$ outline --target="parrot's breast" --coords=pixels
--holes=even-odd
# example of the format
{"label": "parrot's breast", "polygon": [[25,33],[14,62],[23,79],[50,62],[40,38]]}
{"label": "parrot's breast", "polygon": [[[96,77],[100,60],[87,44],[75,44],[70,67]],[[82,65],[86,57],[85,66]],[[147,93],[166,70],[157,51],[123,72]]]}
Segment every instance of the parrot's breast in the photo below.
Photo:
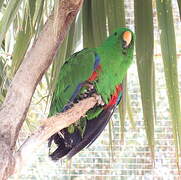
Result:
{"label": "parrot's breast", "polygon": [[[107,104],[108,104],[111,97],[115,92],[118,85],[122,83],[123,78],[125,74],[123,69],[123,71],[121,71],[122,67],[124,64],[122,63],[120,53],[103,53],[101,50],[100,54],[102,55],[99,55],[100,59],[98,68],[94,71],[89,79],[90,80],[94,81],[96,92],[97,90],[97,94],[101,95],[102,98],[106,105]],[[105,55],[110,54],[107,56]]]}

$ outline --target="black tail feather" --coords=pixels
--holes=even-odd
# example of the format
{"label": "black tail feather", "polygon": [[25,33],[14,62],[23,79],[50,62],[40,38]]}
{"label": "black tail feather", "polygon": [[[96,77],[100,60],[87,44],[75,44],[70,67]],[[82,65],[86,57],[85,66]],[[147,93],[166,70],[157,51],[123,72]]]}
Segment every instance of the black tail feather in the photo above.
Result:
{"label": "black tail feather", "polygon": [[54,141],[54,143],[58,145],[58,147],[54,152],[49,155],[51,158],[51,159],[56,161],[57,160],[65,156],[69,159],[73,157],[76,154],[81,151],[84,147],[88,147],[89,146],[94,142],[104,129],[109,121],[114,111],[115,107],[116,106],[113,106],[102,111],[99,116],[91,120],[88,120],[86,126],[86,130],[85,130],[83,138],[81,138],[81,136],[79,132],[77,130],[75,133],[71,134],[69,134],[66,128],[60,131],[63,134],[64,138],[57,133],[52,136],[49,140],[49,142],[48,144],[50,148],[52,141]]}
{"label": "black tail feather", "polygon": [[49,152],[49,157],[50,155],[51,159],[55,161],[61,158],[67,154],[71,149],[72,148],[67,148],[65,145],[64,139],[57,133],[55,134],[49,138],[48,147],[50,148],[53,140],[54,142],[58,147],[54,152],[50,154]]}
{"label": "black tail feather", "polygon": [[49,155],[53,161],[56,161],[68,154],[71,149],[64,146],[65,147],[61,146],[58,146],[58,147],[53,153]]}
{"label": "black tail feather", "polygon": [[115,108],[111,107],[111,108],[105,110],[101,112],[101,113],[98,117],[88,121],[87,122],[86,130],[85,131],[84,136],[81,142],[76,145],[77,146],[73,147],[67,155],[68,160],[69,159],[73,157],[76,154],[81,151],[84,147],[88,147],[89,146],[94,142],[104,129],[109,121],[113,113]]}
{"label": "black tail feather", "polygon": [[53,153],[49,153],[49,157],[50,156],[52,160],[57,160],[61,158],[69,153],[69,151],[79,143],[80,143],[82,139],[80,134],[78,130],[77,130],[73,133],[72,134],[68,133],[67,128],[64,129],[59,132],[62,134],[57,133],[53,135],[49,138],[48,145],[49,149],[51,146],[52,142],[53,142],[58,146],[57,148]]}

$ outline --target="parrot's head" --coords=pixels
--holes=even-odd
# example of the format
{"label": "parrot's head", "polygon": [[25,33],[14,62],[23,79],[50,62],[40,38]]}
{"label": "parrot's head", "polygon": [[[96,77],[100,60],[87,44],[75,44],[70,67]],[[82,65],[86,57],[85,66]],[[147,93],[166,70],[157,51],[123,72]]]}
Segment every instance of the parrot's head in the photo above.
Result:
{"label": "parrot's head", "polygon": [[110,48],[114,51],[121,53],[121,56],[124,57],[123,59],[132,61],[133,57],[134,46],[135,36],[133,32],[130,29],[126,28],[119,28],[113,32],[103,44],[104,48],[105,46],[109,48]]}

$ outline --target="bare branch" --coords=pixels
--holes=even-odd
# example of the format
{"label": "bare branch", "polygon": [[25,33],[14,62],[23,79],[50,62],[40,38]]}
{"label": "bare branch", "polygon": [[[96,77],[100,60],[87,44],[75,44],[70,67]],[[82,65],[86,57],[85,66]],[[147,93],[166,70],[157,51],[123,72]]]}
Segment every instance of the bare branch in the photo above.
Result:
{"label": "bare branch", "polygon": [[44,120],[38,130],[29,137],[20,148],[16,154],[15,157],[16,164],[15,167],[15,171],[18,172],[23,168],[20,167],[24,167],[24,166],[26,162],[31,162],[30,158],[30,161],[27,159],[31,157],[33,152],[45,141],[55,133],[64,128],[75,122],[85,115],[87,111],[93,107],[94,107],[97,102],[97,98],[95,97],[91,97],[86,99],[85,99],[76,104],[70,109],[63,113],[61,113],[57,115]]}
{"label": "bare branch", "polygon": [[62,42],[71,23],[78,12],[84,0],[60,0],[59,7],[56,13],[56,16],[53,17],[53,15],[49,17],[44,27],[37,40],[27,54],[23,62],[17,72],[10,86],[6,97],[3,105],[0,110],[0,179],[6,179],[13,172],[14,164],[14,160],[13,156],[14,148],[16,141],[25,118],[31,101],[32,96],[36,87],[42,76],[45,72],[51,63],[55,54],[56,54],[57,49]]}

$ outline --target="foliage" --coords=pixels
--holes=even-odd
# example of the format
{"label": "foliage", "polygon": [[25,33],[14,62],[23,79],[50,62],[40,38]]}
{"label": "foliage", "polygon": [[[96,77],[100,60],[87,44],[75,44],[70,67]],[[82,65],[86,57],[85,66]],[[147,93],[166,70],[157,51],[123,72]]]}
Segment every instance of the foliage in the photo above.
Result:
{"label": "foliage", "polygon": [[[30,0],[10,0],[8,1],[0,0],[0,47],[0,104],[2,103],[7,91],[9,83],[20,65],[29,48],[32,44],[40,32],[45,21],[54,8],[56,14],[56,9],[58,0],[38,0],[34,1]],[[90,0],[85,0],[82,10],[70,28],[70,30],[62,45],[54,58],[54,62],[49,70],[45,75],[42,82],[39,83],[38,88],[43,89],[45,86],[48,87],[48,93],[46,97],[46,104],[50,101],[51,94],[55,86],[56,78],[65,59],[67,57],[76,50],[83,37],[83,47],[93,47],[100,44],[106,36],[114,30],[118,26],[125,26],[125,13],[124,0]],[[137,36],[136,51],[137,62],[141,91],[145,127],[150,147],[153,155],[154,149],[154,120],[156,116],[154,113],[156,109],[155,104],[155,90],[153,54],[153,41],[154,43],[153,30],[152,1],[139,0],[135,0],[135,31]],[[181,128],[180,107],[178,85],[178,78],[176,58],[176,48],[172,8],[171,0],[156,0],[157,11],[159,26],[161,30],[160,39],[164,65],[165,77],[167,84],[169,105],[173,124],[173,129],[176,146],[178,150],[181,149]],[[120,112],[122,125],[121,129],[122,133],[124,129],[124,120],[126,109],[132,123],[134,124],[133,118],[134,116],[128,101],[124,101],[121,107],[125,110]],[[180,8],[180,0],[178,0],[178,4]],[[111,130],[111,123],[110,125],[110,132]]]}
{"label": "foliage", "polygon": [[[154,87],[153,70],[154,66],[153,61],[153,47],[154,43],[153,28],[153,20],[152,5],[152,1],[150,0],[146,1],[142,0],[136,0],[134,1],[135,9],[135,31],[137,40],[136,43],[136,55],[138,72],[140,85],[142,102],[143,111],[143,115],[145,122],[145,127],[147,134],[148,143],[151,148],[152,154],[153,157],[154,155],[154,114],[153,105],[155,104],[154,101],[153,95],[155,90]],[[140,5],[141,6],[145,7],[140,9]]]}

